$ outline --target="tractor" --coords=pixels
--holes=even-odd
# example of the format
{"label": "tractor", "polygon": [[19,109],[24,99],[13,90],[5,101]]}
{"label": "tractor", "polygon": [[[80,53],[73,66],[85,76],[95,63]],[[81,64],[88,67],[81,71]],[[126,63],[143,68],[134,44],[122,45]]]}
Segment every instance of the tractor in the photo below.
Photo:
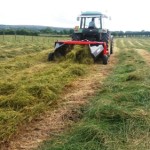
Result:
{"label": "tractor", "polygon": [[[87,12],[83,12],[77,17],[77,21],[79,21],[79,26],[75,26],[73,34],[71,36],[72,40],[62,41],[56,41],[55,43],[55,47],[54,52],[48,54],[48,60],[51,61],[55,59],[55,57],[65,56],[66,54],[72,50],[73,50],[74,45],[88,45],[91,55],[93,58],[95,62],[101,59],[104,65],[105,63],[105,66],[108,62],[109,55],[110,56],[113,52],[113,38],[109,30],[104,28],[103,27],[106,19],[109,20],[109,17],[99,12],[91,11],[85,11]],[[94,26],[90,26],[90,22],[91,20],[94,21]]]}

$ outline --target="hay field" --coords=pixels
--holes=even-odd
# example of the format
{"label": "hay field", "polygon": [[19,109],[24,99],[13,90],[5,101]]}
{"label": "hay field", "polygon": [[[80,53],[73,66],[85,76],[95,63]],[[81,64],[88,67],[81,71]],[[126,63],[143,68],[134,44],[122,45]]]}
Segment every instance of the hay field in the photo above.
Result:
{"label": "hay field", "polygon": [[[1,35],[0,40],[0,143],[10,139],[12,135],[16,133],[21,126],[29,122],[41,113],[52,107],[52,105],[55,105],[55,100],[58,99],[60,94],[64,87],[79,76],[86,74],[87,69],[86,65],[77,63],[69,62],[64,61],[60,63],[58,62],[48,62],[47,60],[49,52],[53,50],[54,43],[56,40],[56,38],[36,37],[30,37],[17,36],[17,39],[13,36],[5,36],[5,40]],[[65,38],[57,38],[59,40],[61,40]]]}
{"label": "hay field", "polygon": [[84,107],[83,116],[81,120],[70,130],[61,135],[54,136],[54,139],[45,141],[41,146],[39,146],[38,150],[149,150],[150,148],[150,68],[150,38],[119,38],[115,40],[115,50],[118,51],[117,57],[118,61],[113,71],[103,82],[102,88],[100,88],[95,96],[90,100],[90,104]]}

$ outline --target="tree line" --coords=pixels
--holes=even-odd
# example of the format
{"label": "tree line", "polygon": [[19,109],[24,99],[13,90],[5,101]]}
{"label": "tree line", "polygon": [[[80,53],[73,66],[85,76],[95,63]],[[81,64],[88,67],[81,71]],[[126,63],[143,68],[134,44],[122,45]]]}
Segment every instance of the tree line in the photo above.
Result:
{"label": "tree line", "polygon": [[58,35],[69,35],[73,33],[73,29],[67,30],[66,29],[60,30],[54,30],[48,27],[47,28],[37,31],[35,31],[27,29],[1,29],[0,31],[0,35],[16,35],[14,34],[19,35],[26,35],[37,36],[41,34],[45,34]]}
{"label": "tree line", "polygon": [[119,31],[112,31],[111,34],[115,37],[150,37],[150,31],[146,31],[142,30],[144,31],[125,31],[127,32]]}
{"label": "tree line", "polygon": [[[24,35],[37,36],[42,34],[47,35],[70,35],[75,31],[72,29],[63,29],[61,30],[53,29],[49,27],[48,27],[44,29],[42,29],[37,31],[28,29],[0,29],[0,35]],[[111,31],[111,34],[115,37],[150,37],[150,31],[146,31],[142,30],[144,31],[125,31],[127,32],[119,31]]]}
{"label": "tree line", "polygon": [[0,35],[16,35],[14,34],[19,35],[27,35],[38,36],[38,32],[30,30],[20,29],[16,30],[10,29],[2,29],[4,30],[0,30]]}

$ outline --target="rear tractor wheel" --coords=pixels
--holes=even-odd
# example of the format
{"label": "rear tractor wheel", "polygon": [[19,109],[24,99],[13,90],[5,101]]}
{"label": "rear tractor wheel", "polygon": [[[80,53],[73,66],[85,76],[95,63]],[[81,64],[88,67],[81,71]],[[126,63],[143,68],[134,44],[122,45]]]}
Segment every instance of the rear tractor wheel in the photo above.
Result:
{"label": "rear tractor wheel", "polygon": [[113,37],[111,37],[110,48],[110,54],[113,54]]}

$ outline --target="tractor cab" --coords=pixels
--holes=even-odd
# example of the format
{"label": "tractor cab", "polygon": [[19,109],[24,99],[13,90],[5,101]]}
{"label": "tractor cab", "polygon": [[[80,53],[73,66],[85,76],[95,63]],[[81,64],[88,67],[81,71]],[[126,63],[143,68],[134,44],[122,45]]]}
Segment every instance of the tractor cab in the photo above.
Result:
{"label": "tractor cab", "polygon": [[[100,41],[100,33],[105,33],[108,31],[106,30],[104,24],[105,26],[106,18],[108,21],[108,17],[105,15],[99,12],[93,11],[85,11],[87,12],[82,12],[81,15],[80,15],[77,17],[77,21],[79,21],[79,25],[77,26],[75,26],[74,30],[74,34],[72,35],[72,39],[75,40],[82,40],[86,39],[92,41]],[[92,27],[91,28],[90,23],[93,19],[94,26]]]}
{"label": "tractor cab", "polygon": [[93,18],[93,22],[95,23],[95,28],[102,29],[102,14],[98,12],[85,12],[83,13],[79,16],[77,17],[77,21],[81,21],[80,22],[79,28],[81,29],[90,28],[90,26],[89,25]]}

